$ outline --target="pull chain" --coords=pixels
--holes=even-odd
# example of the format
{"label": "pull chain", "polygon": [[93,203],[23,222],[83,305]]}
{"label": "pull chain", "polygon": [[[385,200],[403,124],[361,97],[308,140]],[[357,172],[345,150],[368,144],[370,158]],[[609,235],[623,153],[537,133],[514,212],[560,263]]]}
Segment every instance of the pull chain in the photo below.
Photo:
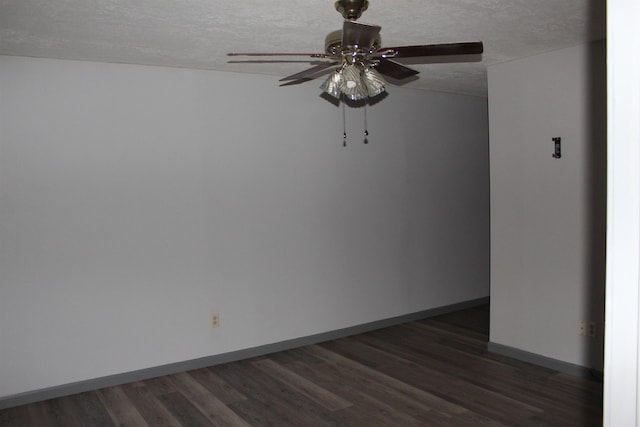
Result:
{"label": "pull chain", "polygon": [[[343,147],[347,146],[346,120],[346,104],[343,98],[342,102],[342,107],[343,129]],[[364,138],[363,143],[368,145],[368,136],[369,136],[367,116],[367,105],[365,102],[364,107]]]}
{"label": "pull chain", "polygon": [[367,120],[367,105],[365,102],[364,107],[364,140],[364,144],[368,144],[368,136],[369,136]]}
{"label": "pull chain", "polygon": [[346,147],[347,145],[346,140],[347,136],[346,131],[346,116],[344,99],[342,103],[343,127],[343,147]]}

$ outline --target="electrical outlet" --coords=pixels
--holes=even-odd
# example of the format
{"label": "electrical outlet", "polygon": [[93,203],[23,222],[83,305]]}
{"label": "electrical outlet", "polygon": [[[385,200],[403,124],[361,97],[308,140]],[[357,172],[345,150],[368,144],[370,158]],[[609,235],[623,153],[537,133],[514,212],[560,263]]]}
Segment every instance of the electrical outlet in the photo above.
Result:
{"label": "electrical outlet", "polygon": [[595,337],[597,333],[597,323],[592,321],[588,323],[588,336],[591,337]]}
{"label": "electrical outlet", "polygon": [[214,328],[216,328],[220,326],[220,317],[218,313],[213,313],[211,319],[211,326]]}
{"label": "electrical outlet", "polygon": [[580,321],[579,326],[578,332],[580,336],[587,336],[587,322],[583,320],[584,321]]}

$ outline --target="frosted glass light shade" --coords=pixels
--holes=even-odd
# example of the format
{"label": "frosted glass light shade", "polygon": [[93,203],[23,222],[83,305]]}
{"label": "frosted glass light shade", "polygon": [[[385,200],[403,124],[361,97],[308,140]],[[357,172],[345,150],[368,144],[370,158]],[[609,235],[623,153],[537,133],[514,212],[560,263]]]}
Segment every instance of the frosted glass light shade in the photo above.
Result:
{"label": "frosted glass light shade", "polygon": [[374,97],[380,94],[385,91],[385,85],[386,83],[382,77],[378,72],[371,68],[365,68],[362,74],[362,78],[367,89],[368,97]]}
{"label": "frosted glass light shade", "polygon": [[340,85],[340,90],[348,99],[355,100],[360,100],[368,97],[368,92],[362,77],[362,71],[357,65],[349,64],[342,68],[343,78]]}
{"label": "frosted glass light shade", "polygon": [[339,69],[331,74],[327,80],[319,88],[324,92],[338,99],[340,99],[341,94],[340,89],[341,84],[342,80],[342,74]]}

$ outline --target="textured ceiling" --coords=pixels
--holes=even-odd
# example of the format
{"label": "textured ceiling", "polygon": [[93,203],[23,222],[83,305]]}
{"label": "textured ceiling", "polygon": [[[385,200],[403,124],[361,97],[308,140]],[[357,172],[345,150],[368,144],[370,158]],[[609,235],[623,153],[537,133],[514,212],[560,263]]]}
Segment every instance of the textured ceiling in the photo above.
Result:
{"label": "textured ceiling", "polygon": [[[181,67],[285,76],[309,67],[309,62],[253,63],[229,63],[226,52],[323,52],[326,34],[342,27],[342,17],[334,8],[334,0],[252,0],[234,1],[212,0],[0,0],[0,54]],[[370,6],[359,21],[381,25],[383,46],[409,45],[482,40],[486,49],[481,62],[444,64],[438,63],[409,65],[421,72],[418,79],[408,82],[405,87],[486,96],[486,66],[604,38],[605,0],[370,0]]]}

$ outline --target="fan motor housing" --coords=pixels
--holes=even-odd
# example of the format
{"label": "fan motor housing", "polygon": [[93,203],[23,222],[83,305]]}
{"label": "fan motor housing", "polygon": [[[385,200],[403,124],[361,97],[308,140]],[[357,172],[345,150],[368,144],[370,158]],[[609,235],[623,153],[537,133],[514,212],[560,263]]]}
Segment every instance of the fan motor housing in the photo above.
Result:
{"label": "fan motor housing", "polygon": [[[332,55],[340,55],[343,49],[342,42],[342,30],[337,30],[328,34],[325,39],[325,53]],[[379,34],[373,44],[372,49],[375,50],[379,49],[381,45],[381,38]]]}
{"label": "fan motor housing", "polygon": [[325,53],[332,55],[337,55],[341,52],[342,48],[342,30],[337,30],[328,34],[325,39]]}

